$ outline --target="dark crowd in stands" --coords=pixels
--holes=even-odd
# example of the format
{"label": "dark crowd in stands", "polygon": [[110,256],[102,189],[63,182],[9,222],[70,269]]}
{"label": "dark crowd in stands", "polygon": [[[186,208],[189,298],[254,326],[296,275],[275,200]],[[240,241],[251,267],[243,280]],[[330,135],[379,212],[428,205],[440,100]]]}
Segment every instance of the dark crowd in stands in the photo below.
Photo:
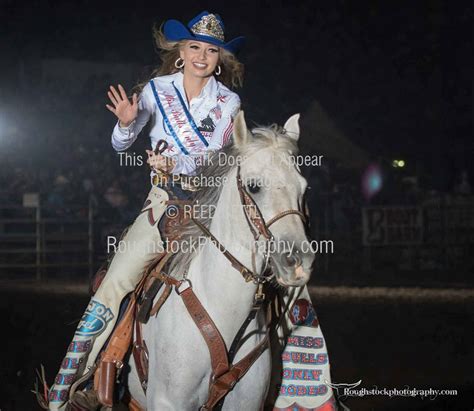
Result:
{"label": "dark crowd in stands", "polygon": [[[34,97],[40,99],[40,104],[17,97],[15,107],[22,107],[21,118],[12,111],[7,131],[2,137],[2,148],[0,152],[0,202],[3,206],[22,205],[23,193],[40,193],[41,210],[46,217],[84,216],[90,200],[96,212],[118,222],[126,223],[132,221],[140,209],[149,188],[149,170],[146,164],[140,167],[121,167],[119,157],[110,144],[111,133],[115,122],[113,115],[106,110],[103,96],[91,96],[91,94],[61,95],[62,84],[58,82],[38,91]],[[145,149],[150,142],[141,135],[133,149],[137,147],[136,155],[145,155]],[[104,89],[95,86],[97,79],[92,78],[89,86],[95,91]]]}
{"label": "dark crowd in stands", "polygon": [[[142,166],[125,166],[110,144],[110,135],[116,120],[101,105],[78,112],[75,108],[75,103],[81,96],[77,96],[69,101],[63,97],[57,107],[50,102],[39,107],[32,106],[26,109],[32,122],[36,119],[45,119],[48,128],[37,130],[26,122],[12,128],[3,143],[4,147],[0,153],[0,205],[21,205],[24,193],[40,193],[43,213],[46,217],[87,216],[87,207],[90,200],[95,210],[95,216],[99,215],[124,224],[131,222],[139,211],[149,189],[149,169],[144,160]],[[384,186],[381,192],[370,200],[364,199],[361,192],[361,171],[346,170],[336,161],[327,158],[323,166],[303,170],[311,188],[308,197],[311,209],[315,211],[330,206],[333,211],[333,219],[335,227],[347,219],[354,222],[360,214],[360,207],[364,205],[423,205],[439,201],[441,193],[425,187],[420,187],[419,178],[391,168],[387,160],[383,168]],[[468,173],[462,171],[454,181],[450,193],[455,197],[466,197],[472,193]],[[145,159],[145,150],[149,144],[146,128],[129,151]]]}

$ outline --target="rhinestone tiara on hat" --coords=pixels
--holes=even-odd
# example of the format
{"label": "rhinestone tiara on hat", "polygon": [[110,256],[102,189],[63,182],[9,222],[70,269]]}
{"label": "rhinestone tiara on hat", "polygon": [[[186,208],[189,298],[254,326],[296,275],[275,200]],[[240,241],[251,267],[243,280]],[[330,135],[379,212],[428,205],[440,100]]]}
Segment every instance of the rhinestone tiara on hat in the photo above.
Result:
{"label": "rhinestone tiara on hat", "polygon": [[196,23],[190,28],[193,34],[198,35],[203,35],[212,37],[220,41],[224,42],[224,32],[222,27],[219,21],[214,14],[209,14],[204,16]]}

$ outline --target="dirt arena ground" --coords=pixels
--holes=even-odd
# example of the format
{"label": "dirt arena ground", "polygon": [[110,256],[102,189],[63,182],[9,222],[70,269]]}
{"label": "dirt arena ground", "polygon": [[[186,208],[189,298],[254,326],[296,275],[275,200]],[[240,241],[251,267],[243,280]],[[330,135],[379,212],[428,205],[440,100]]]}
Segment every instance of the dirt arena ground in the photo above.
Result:
{"label": "dirt arena ground", "polygon": [[[329,349],[333,383],[349,383],[362,380],[360,387],[375,388],[456,389],[457,396],[439,396],[431,398],[371,396],[345,398],[343,403],[353,410],[472,410],[474,406],[474,376],[472,372],[474,363],[473,330],[474,290],[444,290],[323,287],[312,288],[311,292]],[[88,299],[86,286],[44,283],[39,286],[32,283],[14,284],[10,282],[0,284],[0,308],[4,318],[4,323],[1,341],[0,379],[0,411],[23,411],[39,409],[31,392],[34,381],[34,369],[43,363],[51,382]]]}

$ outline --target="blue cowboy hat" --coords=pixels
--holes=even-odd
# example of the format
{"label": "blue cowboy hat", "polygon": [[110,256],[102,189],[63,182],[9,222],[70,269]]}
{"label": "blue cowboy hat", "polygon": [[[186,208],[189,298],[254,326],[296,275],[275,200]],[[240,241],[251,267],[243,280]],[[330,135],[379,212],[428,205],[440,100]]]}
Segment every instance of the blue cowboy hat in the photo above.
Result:
{"label": "blue cowboy hat", "polygon": [[224,25],[221,17],[217,14],[213,14],[206,11],[204,11],[188,22],[187,27],[179,21],[172,19],[165,22],[163,30],[166,38],[171,41],[189,40],[193,40],[205,42],[218,46],[234,54],[238,52],[245,40],[244,36],[240,36],[228,42],[225,42],[224,33]]}

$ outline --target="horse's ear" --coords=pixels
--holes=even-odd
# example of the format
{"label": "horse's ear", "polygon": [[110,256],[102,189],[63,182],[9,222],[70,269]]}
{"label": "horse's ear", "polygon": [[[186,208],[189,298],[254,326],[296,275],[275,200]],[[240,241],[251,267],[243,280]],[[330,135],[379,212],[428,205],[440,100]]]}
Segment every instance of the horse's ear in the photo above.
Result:
{"label": "horse's ear", "polygon": [[299,139],[300,132],[299,123],[300,114],[298,113],[299,114],[295,114],[289,118],[286,122],[284,126],[285,132],[289,137],[295,140]]}
{"label": "horse's ear", "polygon": [[240,110],[234,119],[233,128],[233,135],[234,143],[237,147],[242,146],[248,143],[250,136],[245,120],[244,115],[244,111]]}

